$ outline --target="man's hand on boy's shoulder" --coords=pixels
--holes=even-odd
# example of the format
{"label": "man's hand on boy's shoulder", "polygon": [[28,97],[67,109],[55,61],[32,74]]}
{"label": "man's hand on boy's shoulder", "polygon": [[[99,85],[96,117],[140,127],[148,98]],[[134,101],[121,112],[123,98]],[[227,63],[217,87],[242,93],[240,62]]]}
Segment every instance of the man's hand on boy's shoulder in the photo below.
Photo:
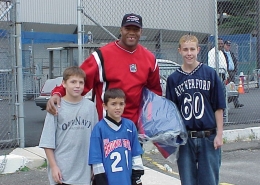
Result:
{"label": "man's hand on boy's shoulder", "polygon": [[57,94],[53,94],[48,101],[46,107],[46,111],[53,115],[57,115],[58,113],[57,109],[56,108],[55,103],[59,108],[60,106],[61,97]]}

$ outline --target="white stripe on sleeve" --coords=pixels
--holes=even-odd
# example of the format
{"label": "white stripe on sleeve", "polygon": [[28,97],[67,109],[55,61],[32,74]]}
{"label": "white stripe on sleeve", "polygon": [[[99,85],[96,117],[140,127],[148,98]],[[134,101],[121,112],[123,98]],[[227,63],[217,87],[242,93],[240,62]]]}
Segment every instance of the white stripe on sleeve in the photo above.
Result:
{"label": "white stripe on sleeve", "polygon": [[101,174],[101,173],[105,173],[105,169],[104,168],[103,163],[98,163],[100,164],[93,164],[93,171],[94,175]]}

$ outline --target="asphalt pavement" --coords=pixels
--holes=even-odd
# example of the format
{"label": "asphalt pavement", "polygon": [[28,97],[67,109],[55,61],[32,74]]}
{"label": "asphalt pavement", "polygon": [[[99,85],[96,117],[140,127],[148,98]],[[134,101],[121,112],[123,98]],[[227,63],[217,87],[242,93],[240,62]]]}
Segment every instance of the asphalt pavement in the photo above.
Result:
{"label": "asphalt pavement", "polygon": [[226,124],[226,125],[231,124],[236,125],[243,124],[260,123],[260,113],[259,115],[260,109],[260,89],[256,88],[251,88],[244,94],[240,94],[238,99],[239,99],[240,104],[241,103],[245,105],[241,108],[234,108],[234,106],[233,102],[229,103],[228,106],[228,121]]}

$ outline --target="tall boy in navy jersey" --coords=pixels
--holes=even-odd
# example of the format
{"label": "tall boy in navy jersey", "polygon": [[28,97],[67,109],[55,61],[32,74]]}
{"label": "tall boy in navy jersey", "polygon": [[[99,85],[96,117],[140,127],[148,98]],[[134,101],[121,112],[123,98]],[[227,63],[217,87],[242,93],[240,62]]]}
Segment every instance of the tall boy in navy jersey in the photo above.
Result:
{"label": "tall boy in navy jersey", "polygon": [[121,89],[113,88],[106,91],[104,95],[104,101],[103,106],[107,113],[106,117],[96,124],[91,134],[89,156],[89,164],[93,166],[94,180],[93,184],[100,185],[117,185],[121,184],[126,185],[142,185],[140,177],[144,174],[144,170],[141,155],[143,151],[137,137],[138,135],[135,124],[131,120],[120,117],[123,113],[125,105],[125,94]]}
{"label": "tall boy in navy jersey", "polygon": [[182,116],[183,120],[188,132],[188,139],[186,145],[181,145],[179,151],[179,157],[177,161],[181,182],[184,185],[219,185],[219,170],[221,162],[221,147],[223,144],[222,136],[223,132],[223,110],[226,106],[224,93],[222,84],[215,70],[197,61],[197,54],[199,53],[198,40],[194,35],[185,35],[180,38],[178,50],[183,59],[183,65],[167,78],[166,97],[176,104]]}

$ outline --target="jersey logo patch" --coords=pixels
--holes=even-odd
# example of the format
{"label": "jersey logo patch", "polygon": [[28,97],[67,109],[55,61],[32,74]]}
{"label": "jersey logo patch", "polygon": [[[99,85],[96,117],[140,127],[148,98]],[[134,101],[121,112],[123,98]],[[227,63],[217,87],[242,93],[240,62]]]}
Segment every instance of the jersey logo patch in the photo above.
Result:
{"label": "jersey logo patch", "polygon": [[119,148],[123,147],[129,150],[130,152],[131,150],[131,144],[129,140],[127,139],[117,139],[110,141],[108,140],[110,139],[103,139],[104,147],[104,149],[105,157],[109,157],[107,156],[116,149]]}
{"label": "jersey logo patch", "polygon": [[132,130],[128,129],[127,130],[128,132],[132,132]]}
{"label": "jersey logo patch", "polygon": [[130,67],[130,72],[137,72],[137,68],[136,64],[131,64]]}

